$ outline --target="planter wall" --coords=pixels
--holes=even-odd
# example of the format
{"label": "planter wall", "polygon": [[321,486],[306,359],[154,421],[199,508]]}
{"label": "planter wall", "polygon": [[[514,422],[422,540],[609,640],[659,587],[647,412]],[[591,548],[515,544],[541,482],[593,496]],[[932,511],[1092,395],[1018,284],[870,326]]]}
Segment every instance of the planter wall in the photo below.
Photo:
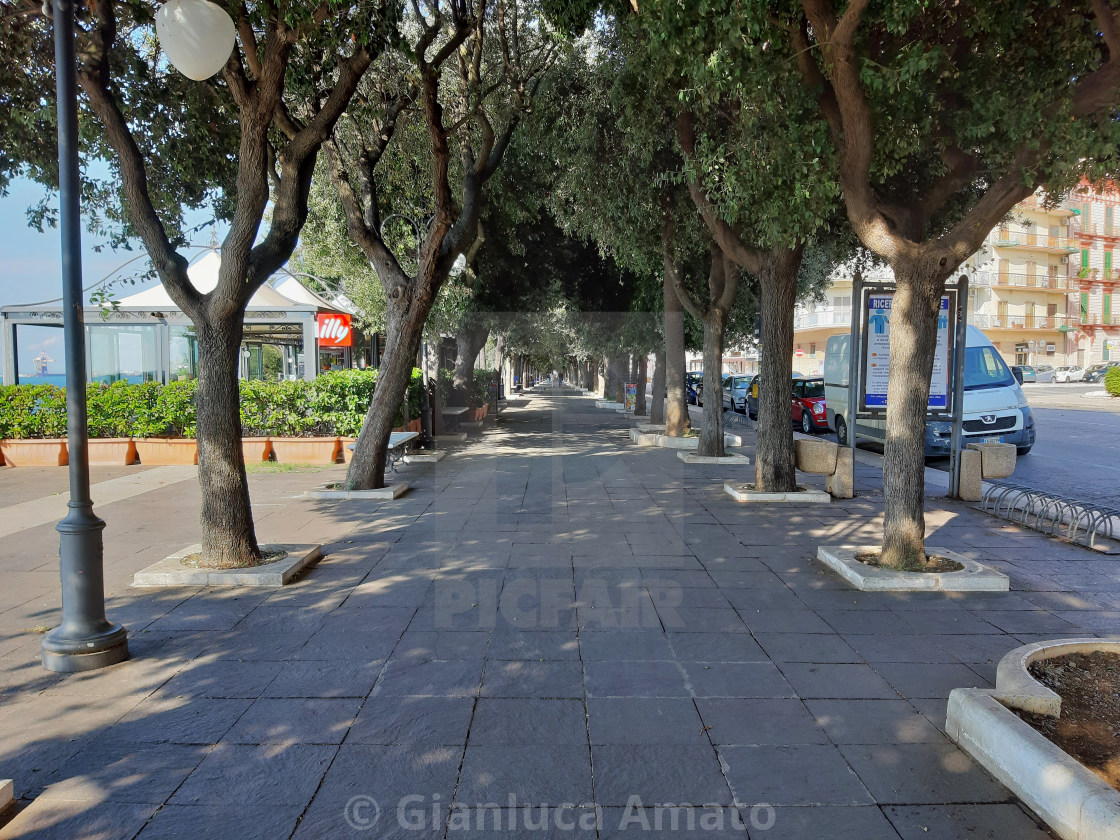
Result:
{"label": "planter wall", "polygon": [[348,447],[356,443],[357,438],[353,437],[342,437],[340,440],[341,455],[344,463],[348,464],[352,461],[353,455],[353,450]]}
{"label": "planter wall", "polygon": [[193,465],[198,463],[197,440],[189,438],[141,438],[135,440],[136,449],[142,464],[147,465]]}
{"label": "planter wall", "polygon": [[271,439],[268,437],[246,437],[242,439],[243,457],[246,463],[269,461],[272,451]]}
{"label": "planter wall", "polygon": [[6,464],[13,467],[24,466],[63,466],[68,464],[67,440],[63,438],[42,438],[40,439],[8,439],[0,441],[0,451]]}
{"label": "planter wall", "polygon": [[88,440],[88,456],[90,465],[103,465],[112,466],[131,465],[136,463],[138,455],[136,444],[132,438],[98,438]]}
{"label": "planter wall", "polygon": [[331,464],[337,461],[341,444],[339,437],[308,437],[304,438],[271,438],[273,452],[277,462],[283,463]]}

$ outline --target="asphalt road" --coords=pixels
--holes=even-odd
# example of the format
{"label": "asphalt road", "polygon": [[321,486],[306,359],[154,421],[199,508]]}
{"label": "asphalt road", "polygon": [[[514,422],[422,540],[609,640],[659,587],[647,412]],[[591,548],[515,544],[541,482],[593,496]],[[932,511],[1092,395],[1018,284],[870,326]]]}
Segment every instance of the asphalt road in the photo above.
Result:
{"label": "asphalt road", "polygon": [[[1084,393],[1103,390],[1103,385],[1070,384],[1027,385],[1024,389],[1036,419],[1037,441],[1030,454],[1019,459],[1012,481],[1082,500],[1095,502],[1120,509],[1120,399],[1106,400],[1084,398]],[[932,462],[931,466],[947,470],[949,461],[945,458]]]}

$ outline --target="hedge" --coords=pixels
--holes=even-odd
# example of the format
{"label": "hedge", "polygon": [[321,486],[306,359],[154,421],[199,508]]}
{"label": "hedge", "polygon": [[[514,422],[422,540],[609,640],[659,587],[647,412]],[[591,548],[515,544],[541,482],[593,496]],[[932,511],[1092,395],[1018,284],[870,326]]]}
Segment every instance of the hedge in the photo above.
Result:
{"label": "hedge", "polygon": [[1116,366],[1108,370],[1105,377],[1105,388],[1108,393],[1115,397],[1120,397],[1120,366]]}
{"label": "hedge", "polygon": [[[240,382],[242,431],[245,436],[357,436],[376,386],[377,370],[347,370],[326,373],[311,381],[244,381]],[[91,438],[134,437],[195,437],[197,429],[196,407],[197,381],[131,384],[120,381],[107,385],[91,382],[87,387],[88,432]],[[35,438],[66,436],[66,388],[50,385],[0,385],[0,438]],[[421,371],[414,369],[408,389],[408,417],[399,411],[395,426],[420,417],[423,395]]]}

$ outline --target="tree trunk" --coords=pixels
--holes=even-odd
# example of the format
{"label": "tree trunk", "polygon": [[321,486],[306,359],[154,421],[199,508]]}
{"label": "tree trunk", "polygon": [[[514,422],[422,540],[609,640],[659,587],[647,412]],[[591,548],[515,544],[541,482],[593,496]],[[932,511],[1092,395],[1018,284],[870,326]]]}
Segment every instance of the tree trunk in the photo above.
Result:
{"label": "tree trunk", "polygon": [[797,278],[802,251],[798,248],[794,250],[774,250],[764,254],[762,275],[759,279],[762,345],[758,410],[755,483],[757,490],[768,492],[792,492],[796,490],[796,475],[791,412],[792,357],[794,337],[794,311],[797,294]]}
{"label": "tree trunk", "polygon": [[261,556],[255,533],[241,442],[239,375],[239,358],[243,328],[243,312],[238,311],[224,323],[196,323],[199,355],[198,384],[196,400],[197,421],[198,475],[201,492],[202,556],[204,565],[215,568],[230,568],[257,564]]}
{"label": "tree trunk", "polygon": [[505,351],[505,339],[503,334],[499,333],[496,337],[495,344],[494,361],[492,367],[494,377],[493,381],[498,383],[498,396],[502,397],[502,370]]}
{"label": "tree trunk", "polygon": [[719,308],[712,306],[704,320],[703,351],[704,377],[703,384],[704,402],[702,423],[697,451],[698,455],[714,457],[724,456],[723,423],[722,365],[723,338],[726,316]]}
{"label": "tree trunk", "polygon": [[635,416],[646,416],[647,412],[646,389],[648,369],[648,354],[642,353],[638,356],[637,365],[637,375],[635,379],[637,385],[635,411]]}
{"label": "tree trunk", "polygon": [[652,393],[649,420],[652,425],[663,425],[665,421],[665,394],[666,388],[665,351],[663,347],[658,347],[655,351],[655,363],[652,386]]}
{"label": "tree trunk", "polygon": [[592,392],[596,391],[595,378],[595,371],[593,359],[589,359],[584,362],[583,377],[583,386],[587,391]]}
{"label": "tree trunk", "polygon": [[384,488],[387,463],[387,447],[397,413],[405,399],[427,314],[426,308],[415,303],[411,305],[389,297],[386,315],[386,342],[378,375],[377,385],[357,441],[345,482],[346,488],[356,490]]}
{"label": "tree trunk", "polygon": [[606,399],[615,402],[624,402],[623,381],[626,374],[627,358],[626,354],[617,354],[608,358],[606,390]]}
{"label": "tree trunk", "polygon": [[468,405],[473,386],[475,361],[480,351],[485,345],[490,330],[483,326],[473,325],[459,330],[456,336],[456,357],[453,375],[451,405]]}
{"label": "tree trunk", "polygon": [[685,347],[683,306],[675,290],[673,278],[681,273],[681,265],[672,255],[666,243],[664,258],[663,285],[665,378],[667,393],[665,408],[666,435],[672,437],[684,436],[691,431],[685,388]]}
{"label": "tree trunk", "polygon": [[945,281],[936,270],[916,260],[898,260],[893,266],[897,284],[890,317],[890,359],[883,469],[885,505],[884,532],[880,562],[893,568],[908,570],[917,569],[925,560],[924,482],[926,417],[935,352],[940,301]]}

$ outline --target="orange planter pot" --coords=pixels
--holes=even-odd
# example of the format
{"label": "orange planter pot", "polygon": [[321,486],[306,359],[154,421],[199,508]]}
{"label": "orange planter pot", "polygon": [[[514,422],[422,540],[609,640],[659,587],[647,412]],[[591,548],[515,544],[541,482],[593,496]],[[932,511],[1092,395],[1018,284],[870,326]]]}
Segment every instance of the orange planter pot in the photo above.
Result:
{"label": "orange planter pot", "polygon": [[116,466],[136,464],[138,455],[137,448],[132,438],[107,438],[103,439],[89,439],[88,444],[89,464],[94,465]]}
{"label": "orange planter pot", "polygon": [[267,437],[242,437],[242,443],[243,457],[246,463],[268,461],[272,452],[271,438]]}
{"label": "orange planter pot", "polygon": [[486,417],[488,409],[486,406],[471,408],[465,416],[468,422],[475,422],[483,420]]}
{"label": "orange planter pot", "polygon": [[197,441],[189,438],[144,438],[135,440],[136,447],[141,463],[145,465],[192,465],[198,463]]}
{"label": "orange planter pot", "polygon": [[272,438],[272,448],[277,462],[288,463],[329,464],[337,461],[341,444],[339,437],[308,437],[306,438]]}
{"label": "orange planter pot", "polygon": [[0,440],[0,451],[6,464],[13,467],[26,466],[64,466],[68,464],[68,452],[66,438],[45,438],[43,439],[10,439]]}

